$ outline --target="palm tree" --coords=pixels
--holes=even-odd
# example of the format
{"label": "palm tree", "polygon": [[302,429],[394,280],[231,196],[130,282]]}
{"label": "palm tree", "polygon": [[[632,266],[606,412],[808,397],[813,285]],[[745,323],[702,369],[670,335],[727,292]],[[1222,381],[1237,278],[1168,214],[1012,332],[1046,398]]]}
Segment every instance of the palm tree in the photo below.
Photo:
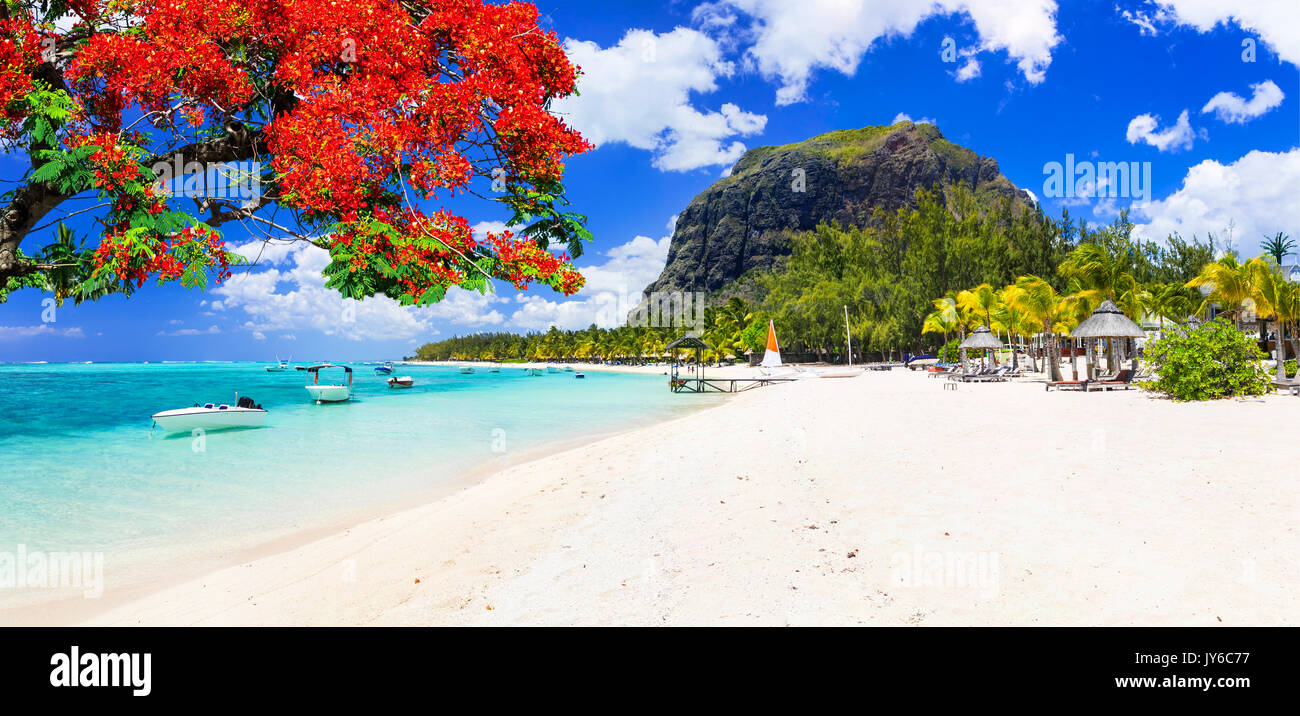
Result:
{"label": "palm tree", "polygon": [[1283,264],[1285,256],[1292,254],[1296,246],[1295,241],[1282,232],[1278,232],[1274,237],[1269,237],[1265,234],[1265,239],[1261,246],[1264,253],[1273,257],[1279,266]]}
{"label": "palm tree", "polygon": [[925,317],[922,328],[922,334],[931,333],[941,333],[943,337],[943,346],[945,350],[948,344],[948,334],[957,330],[960,322],[956,301],[949,297],[932,300],[935,310]]}
{"label": "palm tree", "polygon": [[[1286,279],[1277,265],[1267,261],[1253,260],[1247,264],[1252,274],[1250,282],[1254,290],[1253,298],[1257,315],[1261,321],[1267,318],[1272,318],[1276,333],[1276,381],[1286,381],[1285,363],[1284,324],[1294,319],[1291,294],[1295,292],[1295,285]],[[1266,340],[1266,335],[1261,335],[1262,339]]]}
{"label": "palm tree", "polygon": [[1099,297],[1097,303],[1107,299],[1115,300],[1118,305],[1121,295],[1134,289],[1137,283],[1132,274],[1126,272],[1118,257],[1114,256],[1103,246],[1093,243],[1084,243],[1076,247],[1058,267],[1058,274],[1067,279],[1075,279],[1083,290],[1096,292]]}
{"label": "palm tree", "polygon": [[1062,378],[1056,351],[1057,333],[1064,324],[1060,297],[1054,288],[1046,281],[1036,276],[1022,276],[1014,283],[1020,290],[1015,297],[1018,306],[1041,327],[1042,333],[1047,336],[1045,360],[1050,380],[1059,382]]}
{"label": "palm tree", "polygon": [[1147,315],[1156,317],[1159,322],[1159,333],[1161,339],[1165,337],[1164,322],[1166,318],[1180,322],[1191,313],[1191,302],[1183,287],[1176,284],[1165,284],[1157,283],[1151,285],[1144,293],[1142,299],[1142,308]]}
{"label": "palm tree", "polygon": [[1243,305],[1251,298],[1253,291],[1250,281],[1250,271],[1232,255],[1228,254],[1218,260],[1205,265],[1199,275],[1187,282],[1186,286],[1196,288],[1207,286],[1211,288],[1198,313],[1204,310],[1211,304],[1218,304],[1231,314],[1237,327],[1241,329],[1241,316]]}
{"label": "palm tree", "polygon": [[999,294],[999,305],[993,310],[994,323],[997,329],[1004,330],[1008,336],[1008,342],[1011,348],[1013,369],[1018,368],[1018,355],[1015,337],[1025,322],[1028,313],[1023,307],[1019,299],[1025,289],[1013,284],[1005,287]]}

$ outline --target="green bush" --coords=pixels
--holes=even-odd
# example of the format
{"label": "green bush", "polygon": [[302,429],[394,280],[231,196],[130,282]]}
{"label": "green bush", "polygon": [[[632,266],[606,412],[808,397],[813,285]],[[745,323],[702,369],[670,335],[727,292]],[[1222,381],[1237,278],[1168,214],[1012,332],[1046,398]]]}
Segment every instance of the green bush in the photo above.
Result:
{"label": "green bush", "polygon": [[942,362],[953,363],[960,360],[960,350],[958,347],[962,339],[958,336],[950,340],[947,345],[940,348],[937,358]]}
{"label": "green bush", "polygon": [[1285,365],[1286,376],[1289,378],[1294,378],[1297,373],[1297,361],[1294,359],[1290,359],[1285,362],[1284,367]]}
{"label": "green bush", "polygon": [[1266,357],[1253,340],[1227,321],[1219,319],[1183,335],[1175,331],[1147,345],[1145,352],[1147,361],[1159,379],[1141,384],[1144,389],[1161,392],[1178,401],[1199,401],[1238,396],[1256,396],[1272,393],[1272,373],[1261,363]]}

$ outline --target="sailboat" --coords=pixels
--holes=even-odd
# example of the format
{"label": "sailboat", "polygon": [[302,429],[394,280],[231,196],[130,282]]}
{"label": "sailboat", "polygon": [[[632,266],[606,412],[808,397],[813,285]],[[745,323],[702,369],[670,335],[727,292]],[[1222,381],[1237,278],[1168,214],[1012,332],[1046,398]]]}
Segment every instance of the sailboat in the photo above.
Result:
{"label": "sailboat", "polygon": [[275,365],[269,365],[264,368],[268,372],[284,372],[289,368],[292,357],[288,360],[280,360],[277,355]]}

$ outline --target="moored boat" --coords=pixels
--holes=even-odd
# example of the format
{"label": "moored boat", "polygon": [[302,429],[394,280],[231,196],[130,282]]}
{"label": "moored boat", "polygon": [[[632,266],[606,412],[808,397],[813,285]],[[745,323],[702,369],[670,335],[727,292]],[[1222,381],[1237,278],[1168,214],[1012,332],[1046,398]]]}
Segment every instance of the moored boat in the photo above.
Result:
{"label": "moored boat", "polygon": [[413,379],[409,376],[394,376],[388,378],[386,382],[390,388],[394,389],[411,388],[414,383]]}
{"label": "moored boat", "polygon": [[246,396],[238,399],[236,406],[208,403],[191,407],[162,411],[150,416],[157,426],[168,432],[181,432],[197,430],[207,431],[234,428],[260,427],[264,424],[268,412],[250,398]]}
{"label": "moored boat", "polygon": [[527,371],[530,377],[537,377],[543,375],[543,370],[540,368],[528,368]]}
{"label": "moored boat", "polygon": [[389,375],[393,372],[393,368],[391,364],[387,364],[374,367],[374,373],[381,375]]}
{"label": "moored boat", "polygon": [[[351,399],[352,385],[352,369],[348,366],[338,366],[331,364],[321,364],[304,368],[311,380],[305,387],[311,396],[317,403],[334,402],[343,402]],[[320,383],[320,371],[331,368],[340,368],[346,372],[346,383]]]}
{"label": "moored boat", "polygon": [[464,374],[473,374],[476,370],[471,366],[463,366],[459,368],[459,373]]}

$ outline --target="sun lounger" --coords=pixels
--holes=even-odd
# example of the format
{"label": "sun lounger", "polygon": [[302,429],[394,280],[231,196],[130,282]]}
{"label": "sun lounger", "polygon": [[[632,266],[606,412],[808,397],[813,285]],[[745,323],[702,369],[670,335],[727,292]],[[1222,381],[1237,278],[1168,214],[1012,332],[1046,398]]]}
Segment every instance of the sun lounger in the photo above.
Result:
{"label": "sun lounger", "polygon": [[1118,372],[1113,378],[1090,381],[1085,382],[1084,390],[1088,392],[1099,390],[1126,390],[1133,387],[1133,381],[1134,371],[1125,369]]}
{"label": "sun lounger", "polygon": [[1064,381],[1049,381],[1045,383],[1045,390],[1050,392],[1052,389],[1061,390],[1086,390],[1087,380],[1076,381],[1074,380],[1066,380]]}

